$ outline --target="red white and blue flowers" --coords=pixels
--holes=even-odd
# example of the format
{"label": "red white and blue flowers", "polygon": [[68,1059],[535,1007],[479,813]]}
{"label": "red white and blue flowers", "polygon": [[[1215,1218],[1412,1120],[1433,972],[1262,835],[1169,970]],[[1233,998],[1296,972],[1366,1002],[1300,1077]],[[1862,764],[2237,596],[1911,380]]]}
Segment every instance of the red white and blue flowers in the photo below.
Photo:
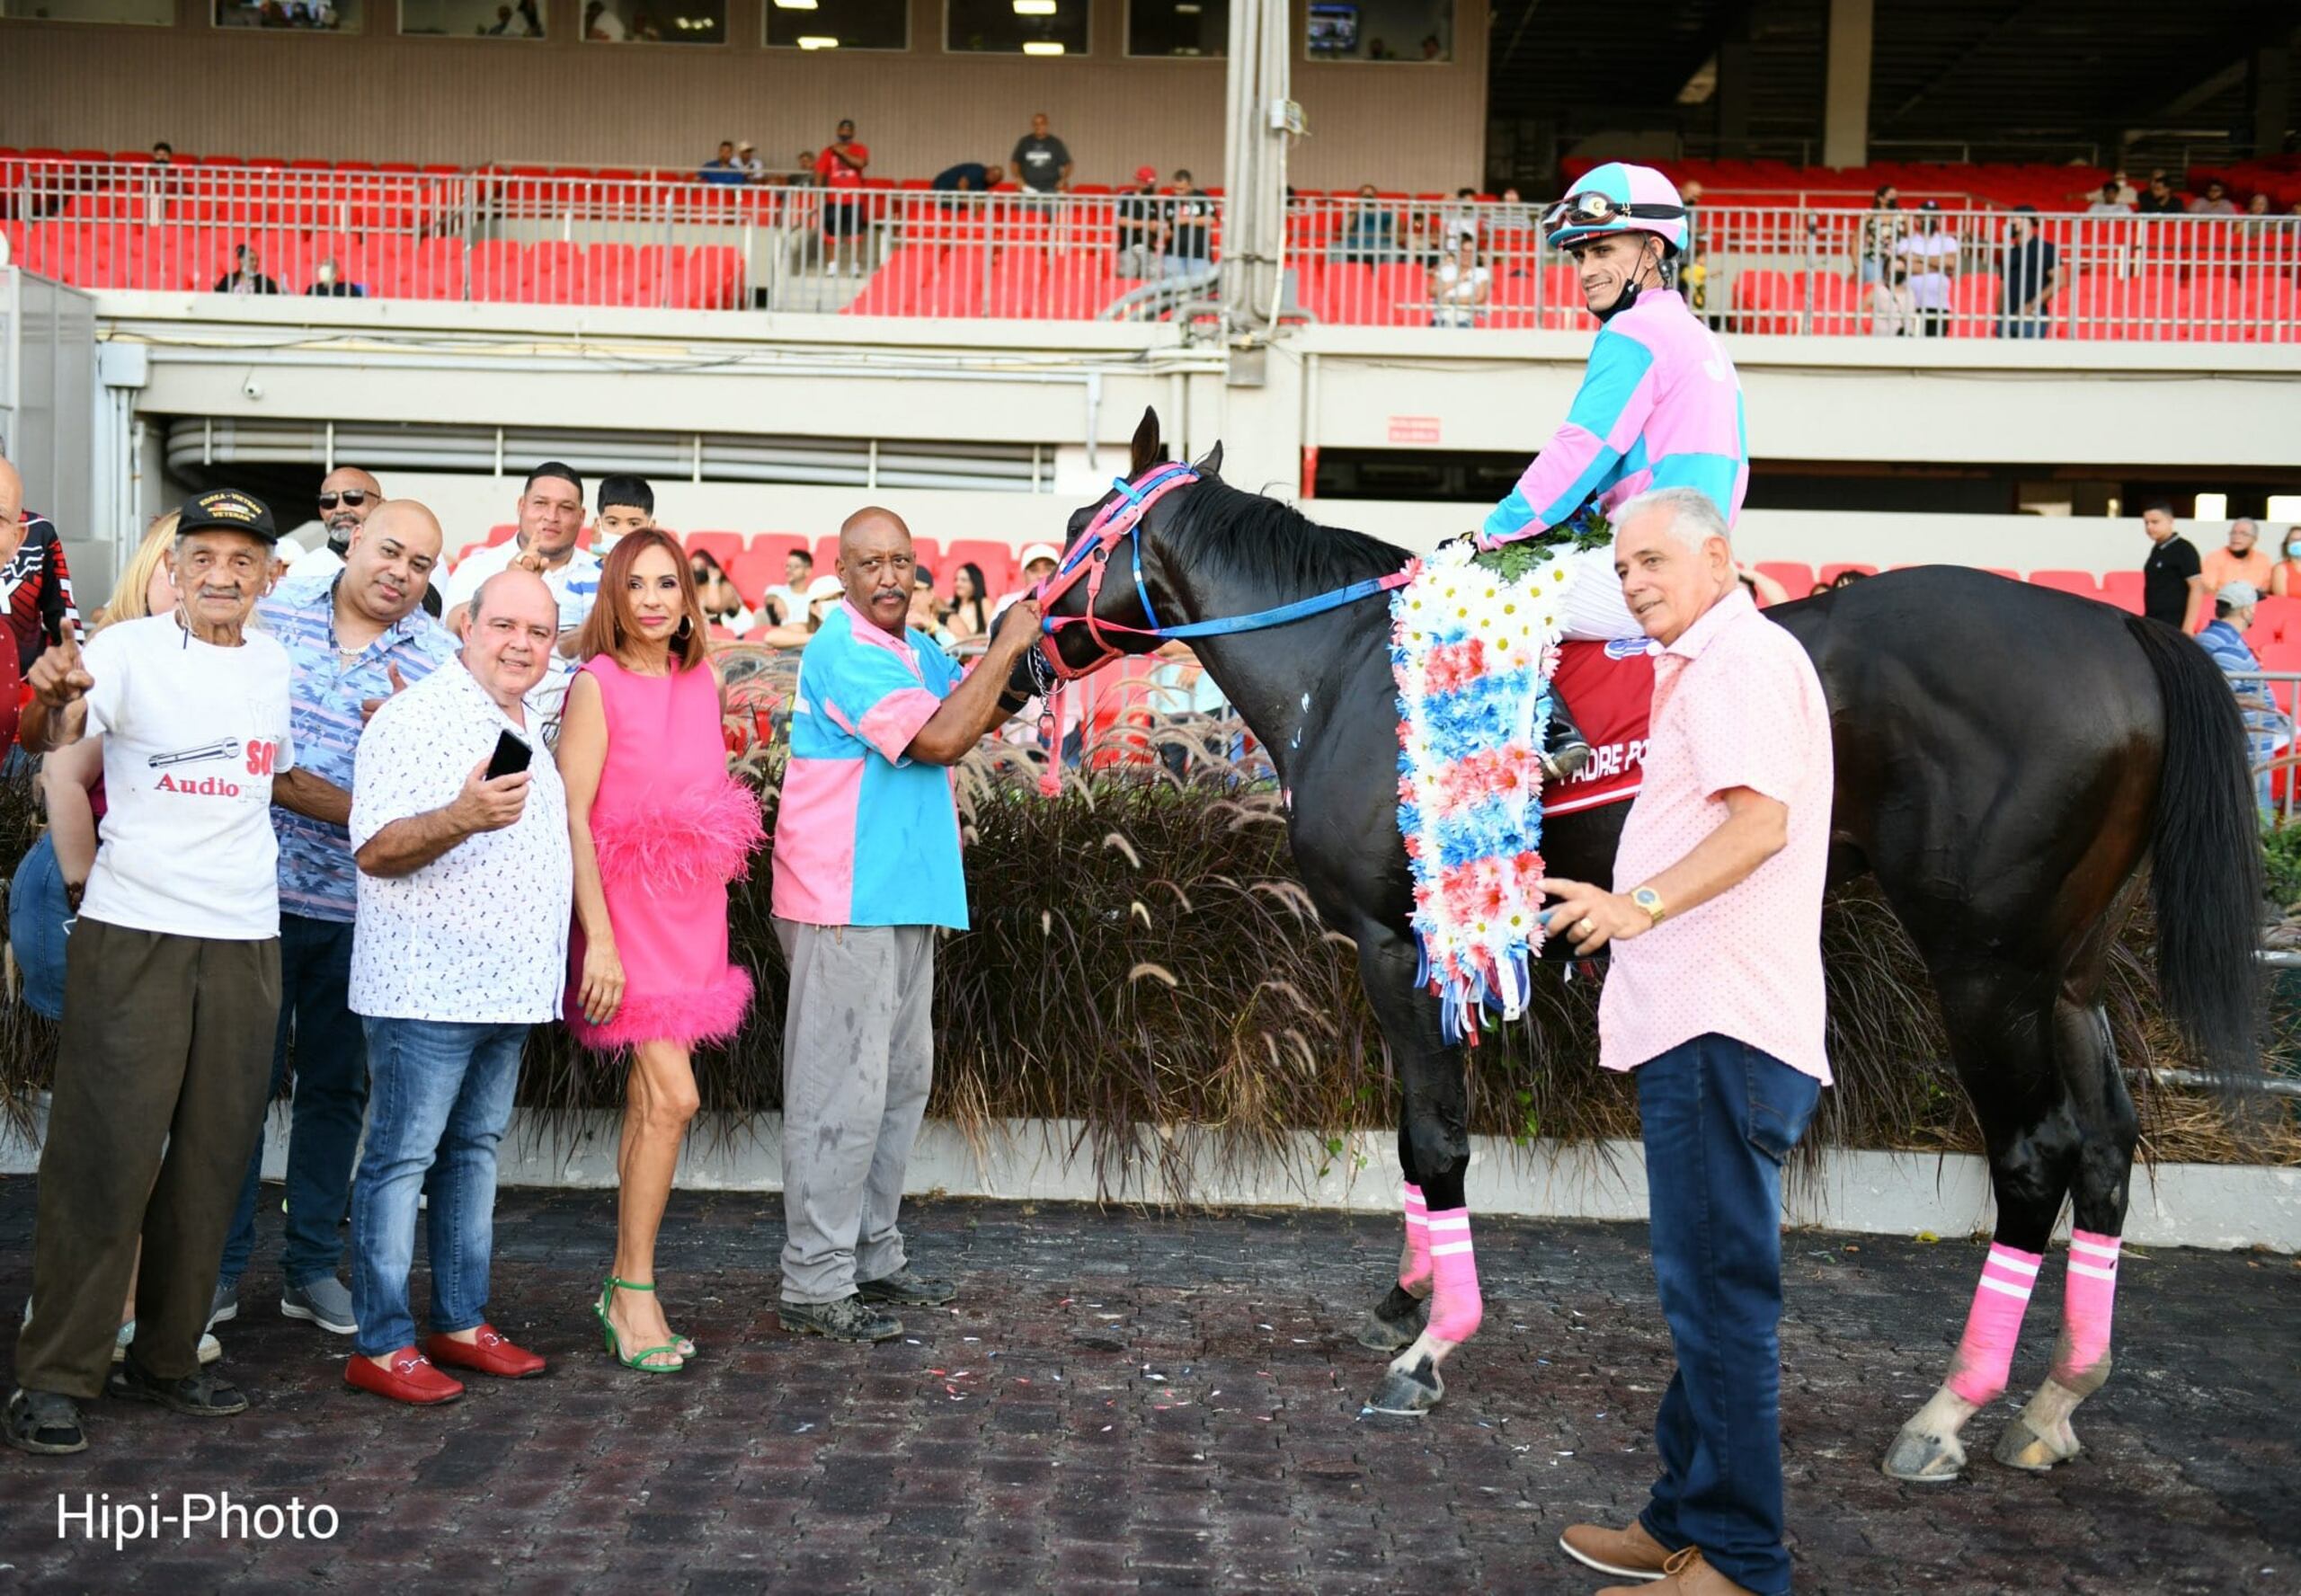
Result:
{"label": "red white and blue flowers", "polygon": [[1552,559],[1512,580],[1474,564],[1471,549],[1451,545],[1432,555],[1391,598],[1393,669],[1400,700],[1399,823],[1413,877],[1413,925],[1422,956],[1420,976],[1440,999],[1445,1036],[1476,1042],[1480,1010],[1490,1004],[1510,1020],[1524,1011],[1532,962],[1541,945],[1540,763],[1568,570]]}

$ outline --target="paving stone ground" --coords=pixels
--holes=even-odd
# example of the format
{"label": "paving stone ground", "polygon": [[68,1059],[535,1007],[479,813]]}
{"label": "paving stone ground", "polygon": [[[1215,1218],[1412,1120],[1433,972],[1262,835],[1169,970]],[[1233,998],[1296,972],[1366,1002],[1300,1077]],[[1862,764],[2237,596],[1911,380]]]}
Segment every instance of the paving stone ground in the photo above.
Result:
{"label": "paving stone ground", "polygon": [[[704,1350],[684,1376],[629,1375],[604,1359],[589,1310],[612,1237],[609,1194],[515,1191],[500,1204],[493,1322],[555,1361],[543,1380],[475,1383],[453,1406],[408,1411],[342,1387],[343,1343],[276,1315],[276,1236],[262,1238],[226,1358],[255,1405],[239,1419],[208,1423],[109,1402],[92,1408],[90,1451],[64,1460],[0,1452],[0,1583],[101,1591],[995,1592],[1051,1591],[1589,1592],[1598,1585],[1554,1549],[1564,1525],[1634,1512],[1651,1472],[1650,1417],[1672,1365],[1639,1226],[1490,1220],[1479,1226],[1486,1328],[1448,1367],[1449,1400],[1422,1421],[1362,1415],[1381,1362],[1349,1336],[1396,1258],[1394,1220],[1265,1211],[1182,1219],[1117,1210],[930,1200],[907,1212],[916,1262],[963,1286],[957,1310],[911,1315],[909,1339],[868,1350],[793,1340],[774,1325],[778,1200],[746,1194],[678,1196],[661,1260],[674,1319]],[[2010,1472],[1986,1459],[2010,1401],[1977,1419],[1968,1477],[1929,1489],[1886,1481],[1875,1464],[1892,1432],[1936,1382],[1974,1285],[1979,1249],[1804,1231],[1789,1237],[1783,1428],[1799,1589],[1830,1592],[2242,1592],[2301,1591],[2301,1266],[2279,1256],[2127,1251],[2115,1378],[2078,1415],[2085,1456],[2043,1478]],[[58,1493],[173,1500],[185,1490],[336,1510],[333,1540],[148,1539],[122,1548],[56,1533]],[[0,1180],[0,1303],[27,1288],[31,1182]],[[2059,1258],[2041,1283],[2016,1379],[2041,1376],[2058,1310]]]}

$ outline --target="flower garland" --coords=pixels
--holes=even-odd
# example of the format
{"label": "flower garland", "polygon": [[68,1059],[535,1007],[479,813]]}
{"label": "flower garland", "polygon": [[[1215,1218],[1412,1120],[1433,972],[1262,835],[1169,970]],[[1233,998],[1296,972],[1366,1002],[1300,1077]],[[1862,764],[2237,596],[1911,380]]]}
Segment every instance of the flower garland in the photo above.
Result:
{"label": "flower garland", "polygon": [[1393,669],[1401,704],[1399,821],[1413,879],[1412,923],[1421,954],[1417,976],[1440,999],[1446,1040],[1477,1042],[1480,1009],[1491,1004],[1508,1020],[1524,1012],[1532,962],[1541,944],[1541,759],[1564,593],[1570,573],[1554,558],[1506,576],[1475,563],[1474,551],[1456,544],[1437,550],[1391,598]]}

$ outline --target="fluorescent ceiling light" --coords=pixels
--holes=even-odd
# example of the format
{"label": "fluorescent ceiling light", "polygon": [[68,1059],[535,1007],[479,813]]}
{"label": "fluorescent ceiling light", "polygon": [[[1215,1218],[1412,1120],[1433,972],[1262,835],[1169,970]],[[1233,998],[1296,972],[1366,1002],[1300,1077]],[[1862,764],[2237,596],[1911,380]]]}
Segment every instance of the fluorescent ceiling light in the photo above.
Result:
{"label": "fluorescent ceiling light", "polygon": [[1186,0],[1186,3],[1178,4],[1174,8],[1177,15],[1200,15],[1203,8],[1201,4]]}
{"label": "fluorescent ceiling light", "polygon": [[828,49],[837,48],[840,42],[835,37],[822,36],[801,36],[796,41],[799,48],[804,50]]}
{"label": "fluorescent ceiling light", "polygon": [[818,0],[772,0],[777,9],[801,11],[813,11],[818,9]]}
{"label": "fluorescent ceiling light", "polygon": [[1012,7],[1015,14],[1028,16],[1044,16],[1055,14],[1057,11],[1057,0],[1012,0]]}
{"label": "fluorescent ceiling light", "polygon": [[1022,48],[1026,55],[1045,57],[1059,57],[1065,53],[1064,45],[1058,41],[1032,40],[1025,43]]}

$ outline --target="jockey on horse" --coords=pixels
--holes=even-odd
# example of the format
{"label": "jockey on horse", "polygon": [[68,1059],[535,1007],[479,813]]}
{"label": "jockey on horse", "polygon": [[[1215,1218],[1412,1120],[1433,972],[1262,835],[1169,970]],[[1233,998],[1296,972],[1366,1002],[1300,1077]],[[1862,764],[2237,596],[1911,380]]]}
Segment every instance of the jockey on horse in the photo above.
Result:
{"label": "jockey on horse", "polygon": [[[1722,347],[1670,285],[1688,235],[1687,211],[1673,182],[1652,168],[1613,162],[1595,168],[1542,218],[1549,243],[1573,254],[1587,306],[1602,324],[1568,415],[1511,491],[1488,516],[1475,541],[1485,551],[1529,537],[1572,562],[1560,636],[1567,640],[1604,641],[1639,635],[1640,627],[1625,607],[1600,513],[1650,488],[1692,487],[1712,498],[1730,528],[1742,503],[1748,478],[1746,436],[1739,381]],[[1590,758],[1590,747],[1556,696],[1544,767],[1553,782],[1569,776]]]}

